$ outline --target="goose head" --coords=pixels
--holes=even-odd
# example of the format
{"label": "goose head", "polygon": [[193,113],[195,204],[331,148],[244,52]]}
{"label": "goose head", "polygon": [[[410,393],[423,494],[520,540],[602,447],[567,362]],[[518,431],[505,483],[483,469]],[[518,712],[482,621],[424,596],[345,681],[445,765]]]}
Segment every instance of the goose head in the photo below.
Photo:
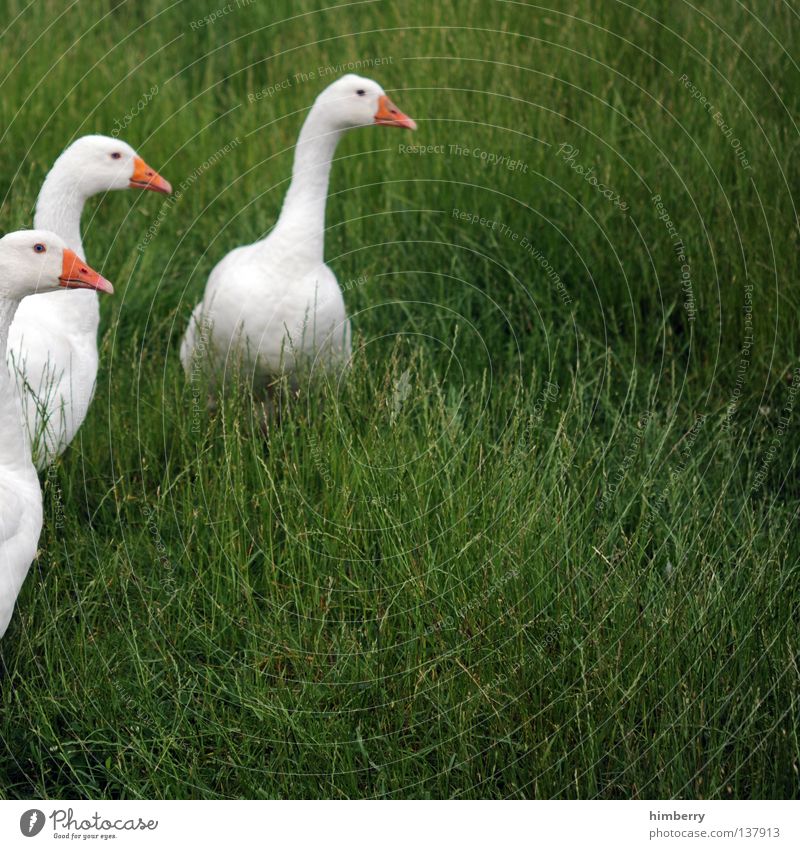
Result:
{"label": "goose head", "polygon": [[372,125],[390,126],[416,130],[416,122],[399,110],[386,94],[383,88],[373,80],[353,74],[347,74],[330,85],[318,96],[314,108],[325,116],[333,128],[340,130]]}
{"label": "goose head", "polygon": [[46,230],[25,230],[10,233],[0,238],[0,295],[8,299],[21,299],[30,295],[63,289],[88,289],[111,294],[114,290],[112,284],[91,268],[54,233]]}
{"label": "goose head", "polygon": [[82,193],[88,196],[112,190],[139,188],[169,194],[172,190],[171,185],[144,161],[131,146],[121,140],[101,135],[88,135],[78,139],[65,149],[56,163],[59,169],[64,169],[79,184]]}

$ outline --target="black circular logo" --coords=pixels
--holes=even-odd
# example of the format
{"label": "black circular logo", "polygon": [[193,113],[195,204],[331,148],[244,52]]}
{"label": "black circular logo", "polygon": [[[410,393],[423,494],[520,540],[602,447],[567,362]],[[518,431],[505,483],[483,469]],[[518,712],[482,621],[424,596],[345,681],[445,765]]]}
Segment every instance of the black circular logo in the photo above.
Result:
{"label": "black circular logo", "polygon": [[45,822],[45,815],[41,810],[35,809],[31,809],[22,814],[20,821],[20,829],[23,835],[30,837],[38,835],[43,829]]}

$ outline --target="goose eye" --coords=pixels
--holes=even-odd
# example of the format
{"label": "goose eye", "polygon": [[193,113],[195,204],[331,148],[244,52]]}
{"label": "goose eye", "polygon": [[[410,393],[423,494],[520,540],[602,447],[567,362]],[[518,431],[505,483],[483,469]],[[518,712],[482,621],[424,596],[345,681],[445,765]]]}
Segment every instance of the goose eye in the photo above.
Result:
{"label": "goose eye", "polygon": [[115,152],[111,154],[111,158],[114,159],[119,159],[121,158],[121,154],[119,152]]}
{"label": "goose eye", "polygon": [[356,92],[358,96],[363,96],[365,95],[365,91],[364,89],[360,89]]}
{"label": "goose eye", "polygon": [[42,243],[36,243],[34,246],[34,251],[38,253],[42,253],[46,251],[46,246]]}

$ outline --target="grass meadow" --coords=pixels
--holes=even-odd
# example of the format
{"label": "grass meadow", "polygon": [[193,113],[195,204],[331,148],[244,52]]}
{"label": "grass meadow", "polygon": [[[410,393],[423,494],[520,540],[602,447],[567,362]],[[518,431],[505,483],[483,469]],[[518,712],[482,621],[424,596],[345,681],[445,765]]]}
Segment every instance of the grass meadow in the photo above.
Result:
{"label": "grass meadow", "polygon": [[[468,2],[197,2],[4,0],[0,61],[0,232],[29,226],[38,189],[57,154],[80,134],[116,132],[174,184],[173,197],[123,191],[90,200],[83,218],[87,260],[118,288],[102,305],[101,366],[93,408],[71,449],[42,477],[46,521],[35,561],[0,649],[0,796],[67,798],[408,797],[513,798],[785,798],[798,796],[800,507],[800,290],[798,286],[798,8],[792,3]],[[337,149],[327,212],[326,258],[341,283],[355,332],[353,368],[340,384],[311,383],[264,438],[243,388],[208,416],[203,373],[183,376],[177,346],[211,269],[229,249],[264,236],[276,220],[289,178],[295,139],[311,101],[349,63],[360,63],[420,125],[415,134],[377,127],[349,133]]]}

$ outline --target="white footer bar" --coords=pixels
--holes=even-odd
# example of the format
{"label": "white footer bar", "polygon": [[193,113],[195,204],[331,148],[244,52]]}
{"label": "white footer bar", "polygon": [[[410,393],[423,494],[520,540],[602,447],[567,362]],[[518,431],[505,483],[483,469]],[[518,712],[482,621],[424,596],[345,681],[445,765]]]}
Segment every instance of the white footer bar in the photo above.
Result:
{"label": "white footer bar", "polygon": [[700,802],[531,801],[507,802],[481,801],[98,801],[30,802],[0,802],[0,847],[79,844],[152,847],[183,847],[220,845],[225,849],[254,846],[323,846],[327,849],[422,849],[426,847],[469,849],[559,846],[597,848],[712,846],[717,847],[800,847],[800,803],[771,801]]}

